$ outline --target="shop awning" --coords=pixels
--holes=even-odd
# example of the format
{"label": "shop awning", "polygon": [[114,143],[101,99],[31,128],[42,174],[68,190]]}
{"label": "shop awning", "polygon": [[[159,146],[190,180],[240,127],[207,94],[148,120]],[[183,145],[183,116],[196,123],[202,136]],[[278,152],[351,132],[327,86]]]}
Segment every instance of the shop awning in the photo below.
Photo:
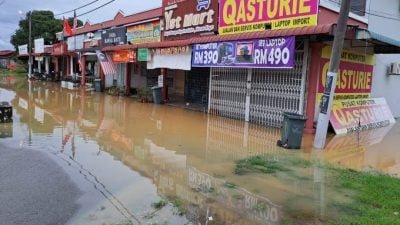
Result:
{"label": "shop awning", "polygon": [[370,43],[374,44],[375,53],[400,53],[400,40],[397,40],[381,34],[377,33],[364,29],[357,29],[356,34],[356,39],[359,40],[364,40]]}
{"label": "shop awning", "polygon": [[205,37],[196,38],[192,39],[192,44],[201,43],[218,42],[225,41],[255,39],[271,37],[296,36],[302,36],[307,35],[320,34],[333,35],[334,27],[335,24],[323,24],[318,26],[306,27],[296,28],[276,30],[269,30],[261,31],[257,32],[243,33],[228,35],[209,36]]}
{"label": "shop awning", "polygon": [[254,39],[271,37],[290,36],[297,36],[318,34],[333,35],[334,27],[335,24],[324,24],[311,27],[305,27],[288,29],[276,30],[267,30],[258,32],[244,33],[228,35],[214,35],[182,40],[168,41],[157,42],[140,44],[122,45],[114,46],[110,46],[103,48],[103,51],[108,51],[125,50],[141,48],[161,48],[174,47],[187,46],[193,44],[215,42],[228,41],[235,40]]}

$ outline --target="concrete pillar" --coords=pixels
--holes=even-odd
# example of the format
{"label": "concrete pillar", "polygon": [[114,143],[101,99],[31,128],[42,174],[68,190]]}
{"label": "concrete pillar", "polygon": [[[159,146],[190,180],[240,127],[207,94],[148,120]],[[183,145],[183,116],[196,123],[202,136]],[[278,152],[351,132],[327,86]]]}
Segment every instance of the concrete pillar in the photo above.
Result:
{"label": "concrete pillar", "polygon": [[69,77],[71,73],[70,68],[70,63],[69,56],[67,56],[66,59],[66,65],[67,63],[66,68],[66,76]]}
{"label": "concrete pillar", "polygon": [[101,89],[104,90],[105,88],[105,75],[103,70],[100,64],[101,63],[98,63],[99,69],[99,73],[101,81]]}
{"label": "concrete pillar", "polygon": [[167,85],[166,81],[167,75],[167,70],[163,68],[162,68],[160,72],[162,73],[160,74],[163,78],[162,96],[162,100],[165,101],[167,100]]}
{"label": "concrete pillar", "polygon": [[38,60],[37,63],[38,61],[37,67],[38,65],[38,73],[39,73],[43,72],[41,70],[41,62],[43,61]]}
{"label": "concrete pillar", "polygon": [[55,80],[57,80],[61,77],[58,76],[60,75],[59,72],[60,72],[59,65],[59,58],[57,57],[53,57],[53,60],[52,61],[54,62],[55,76]]}
{"label": "concrete pillar", "polygon": [[45,72],[46,74],[50,74],[49,68],[50,58],[51,57],[46,56],[45,59]]}
{"label": "concrete pillar", "polygon": [[84,87],[85,87],[86,75],[86,56],[84,55],[82,55],[81,58],[82,71],[81,72],[81,86]]}
{"label": "concrete pillar", "polygon": [[71,74],[74,74],[75,73],[74,68],[74,57],[72,56],[70,56],[70,70]]}
{"label": "concrete pillar", "polygon": [[129,61],[126,65],[125,82],[125,95],[129,96],[130,94],[130,89],[131,77],[131,73],[132,63],[129,63]]}
{"label": "concrete pillar", "polygon": [[305,125],[305,129],[304,132],[310,134],[314,134],[315,132],[315,128],[313,127],[314,123],[315,110],[316,104],[316,96],[319,76],[320,74],[320,63],[321,55],[323,44],[319,43],[313,43],[309,46],[311,46],[311,58],[310,63],[308,91],[307,102],[306,114],[308,118]]}

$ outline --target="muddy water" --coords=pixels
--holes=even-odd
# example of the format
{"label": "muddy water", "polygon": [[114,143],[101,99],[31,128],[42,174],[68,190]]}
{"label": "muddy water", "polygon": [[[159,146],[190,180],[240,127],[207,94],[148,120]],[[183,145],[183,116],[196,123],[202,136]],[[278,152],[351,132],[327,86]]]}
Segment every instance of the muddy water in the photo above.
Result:
{"label": "muddy water", "polygon": [[[347,201],[343,194],[328,186],[329,176],[322,167],[316,165],[299,171],[303,176],[250,174],[240,176],[234,174],[234,161],[258,154],[272,154],[277,162],[283,162],[290,157],[306,158],[318,163],[331,163],[362,170],[377,170],[393,174],[400,174],[400,154],[398,150],[400,125],[342,137],[331,137],[324,152],[311,150],[312,136],[305,136],[303,151],[286,151],[275,146],[280,134],[278,130],[167,106],[137,103],[132,99],[124,97],[115,97],[102,94],[61,88],[59,84],[42,82],[28,82],[4,77],[0,81],[0,101],[9,101],[14,107],[14,124],[0,124],[0,142],[12,146],[22,146],[46,152],[65,169],[81,190],[80,210],[69,224],[121,224],[129,221],[133,224],[230,224],[282,224],[288,221],[312,221],[316,224],[323,224],[327,218],[335,217],[337,213],[332,205],[337,202]],[[155,209],[152,204],[169,198],[169,204],[161,209]]]}

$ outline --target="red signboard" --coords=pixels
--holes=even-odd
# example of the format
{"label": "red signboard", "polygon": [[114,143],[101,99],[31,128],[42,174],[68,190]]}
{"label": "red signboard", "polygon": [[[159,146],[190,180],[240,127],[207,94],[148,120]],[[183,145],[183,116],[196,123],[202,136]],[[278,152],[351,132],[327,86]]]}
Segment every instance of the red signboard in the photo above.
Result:
{"label": "red signboard", "polygon": [[67,47],[67,46],[65,42],[59,42],[61,43],[54,44],[52,50],[52,55],[63,55],[64,53],[65,51],[66,53]]}
{"label": "red signboard", "polygon": [[[341,56],[334,98],[335,100],[346,99],[368,98],[370,97],[373,75],[374,57],[372,54],[368,54],[361,52],[352,51],[344,49]],[[317,101],[319,102],[324,91],[324,86],[326,81],[326,77],[328,70],[332,46],[327,46],[323,48],[320,63],[320,77],[318,85],[318,90]]]}
{"label": "red signboard", "polygon": [[371,98],[367,99],[338,100],[333,102],[332,111],[330,121],[337,134],[343,134],[358,131],[371,129],[381,127],[383,127],[395,122],[392,114],[384,98]]}
{"label": "red signboard", "polygon": [[186,39],[198,36],[208,35],[212,35],[216,33],[218,29],[217,23],[218,21],[218,0],[163,0],[163,9],[164,13],[163,20],[164,28],[163,32],[164,40],[175,40]]}
{"label": "red signboard", "polygon": [[113,61],[116,63],[122,63],[135,62],[137,61],[136,56],[136,52],[132,50],[118,50],[120,51],[115,51],[113,54]]}

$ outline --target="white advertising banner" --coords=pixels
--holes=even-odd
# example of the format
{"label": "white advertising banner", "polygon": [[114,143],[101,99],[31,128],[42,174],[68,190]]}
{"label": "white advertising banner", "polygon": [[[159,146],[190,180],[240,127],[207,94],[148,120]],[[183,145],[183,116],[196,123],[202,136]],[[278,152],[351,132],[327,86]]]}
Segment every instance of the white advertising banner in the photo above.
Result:
{"label": "white advertising banner", "polygon": [[35,39],[34,42],[34,53],[44,53],[44,39],[42,38],[38,39]]}
{"label": "white advertising banner", "polygon": [[84,43],[84,39],[85,39],[84,35],[76,35],[78,36],[70,37],[67,39],[68,51],[79,50],[79,49],[83,49]]}
{"label": "white advertising banner", "polygon": [[26,44],[24,45],[19,45],[18,47],[18,51],[19,55],[27,55],[28,53],[28,45]]}
{"label": "white advertising banner", "polygon": [[151,60],[147,62],[147,68],[150,69],[164,68],[169,69],[175,69],[184,70],[188,71],[191,70],[191,60],[192,50],[188,46],[187,50],[179,52],[180,53],[172,53],[173,51],[168,52],[168,51],[163,52],[163,51],[156,50],[153,55],[152,53],[151,56]]}

